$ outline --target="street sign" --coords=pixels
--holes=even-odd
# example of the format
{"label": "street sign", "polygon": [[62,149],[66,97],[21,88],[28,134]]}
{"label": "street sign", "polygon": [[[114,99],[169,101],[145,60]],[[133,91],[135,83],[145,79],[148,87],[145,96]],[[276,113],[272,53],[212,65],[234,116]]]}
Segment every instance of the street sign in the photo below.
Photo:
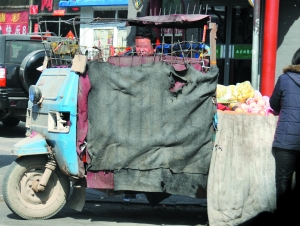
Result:
{"label": "street sign", "polygon": [[252,57],[252,45],[245,45],[239,44],[241,45],[236,44],[234,45],[232,45],[232,55],[234,59],[251,59]]}
{"label": "street sign", "polygon": [[38,14],[38,5],[30,5],[29,9],[29,13],[30,15],[34,15]]}
{"label": "street sign", "polygon": [[27,9],[26,11],[20,11],[4,12],[0,12],[0,25],[3,34],[24,34],[28,33],[28,17],[29,13]]}

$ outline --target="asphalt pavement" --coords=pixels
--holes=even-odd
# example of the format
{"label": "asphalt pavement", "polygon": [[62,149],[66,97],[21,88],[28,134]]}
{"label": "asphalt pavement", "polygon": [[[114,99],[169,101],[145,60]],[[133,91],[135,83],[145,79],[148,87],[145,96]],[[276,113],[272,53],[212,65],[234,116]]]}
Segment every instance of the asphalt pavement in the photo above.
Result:
{"label": "asphalt pavement", "polygon": [[10,165],[17,157],[10,154],[12,145],[20,140],[24,138],[24,130],[18,136],[14,131],[13,135],[8,135],[7,130],[4,132],[0,122],[0,220],[0,226],[19,225],[43,225],[47,226],[54,225],[74,225],[83,226],[89,224],[94,224],[106,226],[129,226],[174,225],[207,225],[208,220],[206,204],[206,199],[195,199],[183,196],[172,196],[164,200],[158,206],[151,207],[144,194],[138,194],[134,197],[125,197],[125,195],[108,196],[104,193],[93,189],[86,188],[86,202],[82,211],[80,212],[72,210],[67,207],[63,208],[60,212],[50,219],[46,221],[40,220],[32,221],[28,222],[21,219],[16,215],[12,213],[3,201],[2,188],[2,184],[4,176]]}

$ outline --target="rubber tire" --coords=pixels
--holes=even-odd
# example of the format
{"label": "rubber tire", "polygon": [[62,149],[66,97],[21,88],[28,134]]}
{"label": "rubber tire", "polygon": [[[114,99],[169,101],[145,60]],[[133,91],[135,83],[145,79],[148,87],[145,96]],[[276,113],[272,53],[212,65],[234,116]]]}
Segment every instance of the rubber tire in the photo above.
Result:
{"label": "rubber tire", "polygon": [[8,117],[4,119],[2,119],[2,124],[5,126],[13,127],[18,125],[20,121],[19,119],[12,117]]}
{"label": "rubber tire", "polygon": [[[52,173],[47,185],[45,191],[36,193],[30,188],[30,179],[34,178],[35,179],[40,177],[44,171],[47,160],[47,155],[39,155],[37,156],[27,156],[21,157],[12,163],[5,174],[2,187],[4,200],[10,210],[22,218],[30,220],[47,219],[53,216],[63,208],[67,200],[70,189],[70,182],[67,176],[62,173],[57,167]],[[38,203],[42,199],[43,199],[43,203]]]}
{"label": "rubber tire", "polygon": [[41,49],[43,50],[37,50],[30,53],[24,58],[20,66],[19,73],[19,78],[24,89],[28,92],[30,85],[35,85],[37,82],[41,74],[41,72],[35,69],[43,65],[44,59],[44,58],[46,54],[45,50]]}

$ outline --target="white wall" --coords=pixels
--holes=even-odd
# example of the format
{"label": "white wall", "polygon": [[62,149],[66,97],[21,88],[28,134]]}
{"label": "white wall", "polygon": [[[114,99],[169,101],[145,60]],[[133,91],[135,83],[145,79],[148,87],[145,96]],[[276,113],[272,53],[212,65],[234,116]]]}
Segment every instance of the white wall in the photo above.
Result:
{"label": "white wall", "polygon": [[292,58],[296,50],[300,48],[300,18],[299,20],[300,12],[300,2],[297,0],[290,0],[288,1],[280,1],[280,10],[278,30],[278,47],[277,52],[276,69],[275,84],[279,76],[283,73],[282,72],[283,68],[291,64]]}
{"label": "white wall", "polygon": [[[125,22],[121,23],[122,22],[116,22],[116,23],[90,24],[81,24],[80,27],[80,46],[82,46],[82,48],[92,47],[94,44],[94,29],[105,28],[113,28],[114,26],[115,33],[114,31],[114,36],[113,45],[116,47],[118,43],[117,38],[118,33],[117,31],[117,27],[121,28],[125,26]],[[81,17],[81,21],[90,22],[92,19],[94,15],[94,10],[101,10],[102,8],[105,10],[115,10],[119,8],[115,7],[82,7],[80,17]]]}
{"label": "white wall", "polygon": [[[93,40],[93,31],[90,27],[90,25],[86,24],[81,24],[80,27],[80,46],[88,46],[92,44]],[[81,11],[80,16],[82,18],[93,18],[93,11],[92,7],[81,7]],[[86,19],[86,21],[89,21],[89,19]],[[80,19],[83,20],[85,19]]]}

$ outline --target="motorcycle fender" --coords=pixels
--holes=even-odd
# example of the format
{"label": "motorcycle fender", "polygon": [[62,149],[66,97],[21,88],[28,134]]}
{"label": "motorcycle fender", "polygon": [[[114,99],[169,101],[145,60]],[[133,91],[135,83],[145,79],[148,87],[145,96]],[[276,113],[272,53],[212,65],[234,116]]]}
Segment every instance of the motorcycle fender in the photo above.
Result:
{"label": "motorcycle fender", "polygon": [[12,154],[15,155],[20,156],[31,155],[44,154],[48,154],[50,149],[44,137],[40,134],[36,133],[37,134],[33,134],[30,136],[25,138],[14,145],[12,150]]}

